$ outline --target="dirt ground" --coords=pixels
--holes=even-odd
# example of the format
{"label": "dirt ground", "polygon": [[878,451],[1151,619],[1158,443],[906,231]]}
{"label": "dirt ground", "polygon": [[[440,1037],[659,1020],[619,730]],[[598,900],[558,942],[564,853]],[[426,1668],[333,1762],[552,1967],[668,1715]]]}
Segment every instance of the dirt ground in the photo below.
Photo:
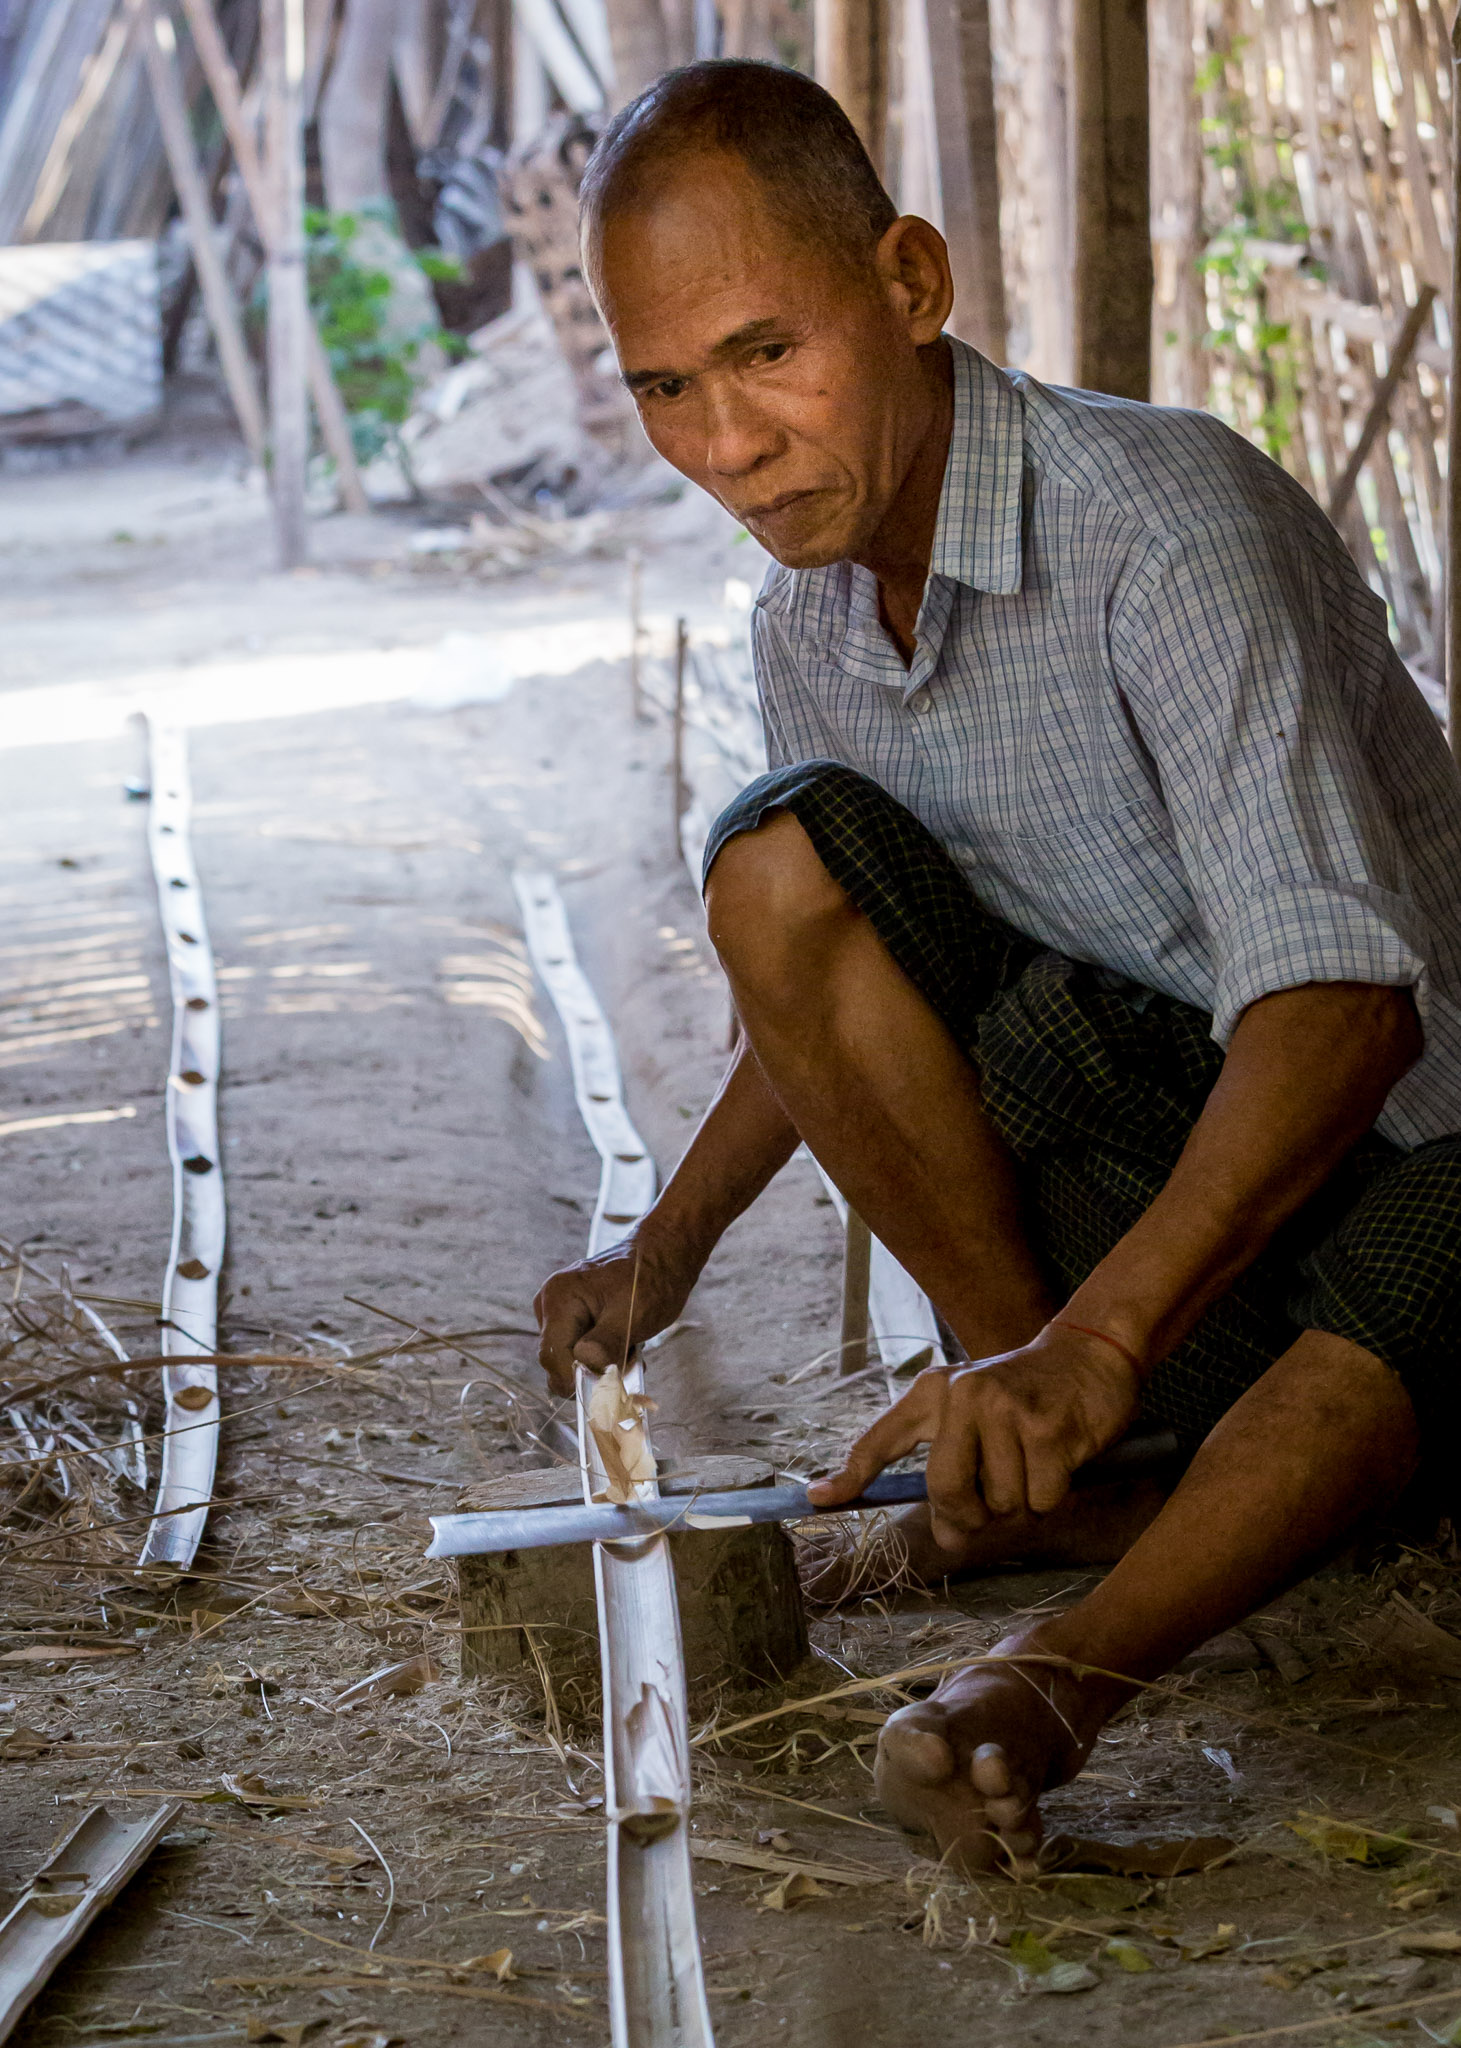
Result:
{"label": "dirt ground", "polygon": [[[540,1688],[461,1679],[451,1577],[423,1559],[430,1510],[451,1507],[463,1485],[541,1461],[516,1443],[492,1373],[530,1374],[533,1291],[584,1244],[598,1167],[577,1118],[559,1026],[527,968],[510,875],[526,859],[557,872],[583,962],[618,1033],[632,1114],[665,1172],[714,1088],[725,1052],[726,1002],[671,830],[667,723],[629,716],[623,548],[643,547],[650,612],[713,621],[725,576],[753,574],[730,532],[685,502],[624,516],[606,553],[494,579],[411,557],[409,520],[323,522],[311,572],[275,574],[262,500],[205,414],[183,412],[163,439],[106,466],[0,479],[0,1235],[92,1297],[136,1355],[148,1352],[170,1221],[161,1107],[170,1014],[139,803],[124,792],[146,763],[130,710],[150,696],[190,725],[197,856],[225,998],[222,1135],[230,1214],[224,1345],[298,1361],[226,1372],[219,1497],[195,1571],[175,1587],[141,1583],[118,1562],[143,1522],[96,1545],[21,1513],[4,1524],[8,1598],[0,1660],[0,1882],[8,1897],[89,1802],[183,1798],[175,1831],[58,1973],[13,2037],[30,2048],[261,2040],[550,2043],[606,2040],[602,1823],[593,1726],[555,1738]],[[1224,2039],[1461,2040],[1461,1570],[1446,1536],[1331,1570],[1134,1704],[1047,1812],[1087,1866],[1136,1841],[1227,1837],[1233,1852],[1202,1873],[1168,1878],[1074,1867],[1034,1885],[955,1882],[877,1809],[869,1769],[877,1722],[906,1692],[876,1689],[797,1707],[838,1685],[987,1645],[1012,1615],[1071,1599],[1080,1574],[1017,1573],[814,1620],[814,1655],[784,1690],[723,1703],[721,1714],[786,1708],[742,1736],[697,1747],[697,1835],[834,1869],[798,1901],[771,1874],[698,1858],[697,1903],[718,2040],[830,2048],[973,2040],[992,2048],[1083,2040],[1161,2048]],[[802,1159],[731,1235],[651,1369],[663,1452],[748,1450],[808,1472],[873,1411],[871,1390],[828,1400],[825,1368],[796,1381],[835,1329],[838,1255],[830,1208]],[[338,1693],[384,1663],[426,1653],[442,1673],[416,1693],[335,1712]]]}

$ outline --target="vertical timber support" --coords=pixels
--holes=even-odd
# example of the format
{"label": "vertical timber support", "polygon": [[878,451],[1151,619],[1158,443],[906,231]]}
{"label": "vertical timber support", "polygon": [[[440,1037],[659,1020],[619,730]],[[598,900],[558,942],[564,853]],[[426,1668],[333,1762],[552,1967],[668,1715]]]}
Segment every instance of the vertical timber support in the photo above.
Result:
{"label": "vertical timber support", "polygon": [[[244,107],[239,82],[212,8],[212,0],[182,0],[197,54],[234,156],[234,161],[261,239],[267,241],[273,225],[267,180]],[[335,383],[329,360],[311,318],[307,337],[310,383],[323,441],[336,467],[342,502],[351,512],[366,513],[371,509],[356,463],[348,416]],[[326,39],[316,6],[313,32],[307,26],[306,49],[317,49]],[[306,74],[304,98],[307,105],[312,101],[318,82]]]}
{"label": "vertical timber support", "polygon": [[956,295],[950,329],[997,363],[1006,360],[1007,324],[1000,234],[998,161],[989,0],[914,0],[925,5],[934,133],[943,232],[948,245]]}
{"label": "vertical timber support", "polygon": [[1153,273],[1150,227],[1147,23],[1145,0],[1073,0],[1073,111],[1075,183],[1074,290],[1075,382],[1085,388],[1140,400],[1150,398]]}
{"label": "vertical timber support", "polygon": [[308,551],[305,499],[309,438],[308,378],[310,318],[305,271],[302,94],[305,60],[304,0],[263,0],[261,15],[262,62],[266,108],[266,183],[271,223],[265,234],[268,268],[268,383],[271,431],[272,483],[279,565],[287,570],[304,564]]}
{"label": "vertical timber support", "polygon": [[816,80],[827,89],[847,113],[880,176],[885,172],[891,8],[888,0],[814,0],[814,59]]}
{"label": "vertical timber support", "polygon": [[195,151],[187,107],[177,69],[175,36],[171,19],[161,12],[155,0],[127,0],[135,23],[171,176],[188,233],[191,251],[226,384],[244,440],[255,462],[263,463],[265,450],[264,413],[233,292],[217,248],[214,219],[204,176]]}

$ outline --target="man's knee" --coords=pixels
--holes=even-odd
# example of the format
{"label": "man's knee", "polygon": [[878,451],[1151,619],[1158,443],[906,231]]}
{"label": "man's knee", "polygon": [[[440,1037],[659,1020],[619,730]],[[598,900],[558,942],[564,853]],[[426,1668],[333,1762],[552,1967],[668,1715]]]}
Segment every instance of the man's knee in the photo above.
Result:
{"label": "man's knee", "polygon": [[803,983],[806,970],[819,948],[834,937],[838,929],[857,914],[846,895],[826,870],[802,826],[790,812],[780,810],[755,829],[735,835],[716,855],[705,887],[709,935],[732,981],[773,994],[779,986]]}

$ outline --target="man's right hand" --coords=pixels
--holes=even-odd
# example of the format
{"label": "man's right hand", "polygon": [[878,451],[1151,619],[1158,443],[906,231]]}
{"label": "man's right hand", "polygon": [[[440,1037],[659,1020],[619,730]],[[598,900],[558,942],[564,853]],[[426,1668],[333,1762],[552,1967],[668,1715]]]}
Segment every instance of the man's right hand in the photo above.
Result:
{"label": "man's right hand", "polygon": [[551,1275],[533,1303],[540,1330],[539,1358],[556,1393],[572,1392],[575,1362],[595,1371],[625,1361],[631,1349],[670,1325],[682,1310],[698,1276],[701,1262],[653,1246],[633,1235],[608,1250]]}

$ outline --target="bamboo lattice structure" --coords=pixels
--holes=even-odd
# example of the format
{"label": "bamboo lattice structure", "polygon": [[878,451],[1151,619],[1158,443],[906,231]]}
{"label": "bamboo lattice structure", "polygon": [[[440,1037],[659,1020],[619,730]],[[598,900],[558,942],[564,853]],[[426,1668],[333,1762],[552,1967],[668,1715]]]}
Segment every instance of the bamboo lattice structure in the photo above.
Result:
{"label": "bamboo lattice structure", "polygon": [[[1445,462],[1451,258],[1451,51],[1441,0],[1156,0],[1169,28],[1155,71],[1153,134],[1167,155],[1154,181],[1158,268],[1156,323],[1160,398],[1209,406],[1265,448],[1330,508],[1363,569],[1388,602],[1396,645],[1417,673],[1439,688],[1444,668]],[[1367,434],[1370,446],[1352,482],[1346,474]]]}

